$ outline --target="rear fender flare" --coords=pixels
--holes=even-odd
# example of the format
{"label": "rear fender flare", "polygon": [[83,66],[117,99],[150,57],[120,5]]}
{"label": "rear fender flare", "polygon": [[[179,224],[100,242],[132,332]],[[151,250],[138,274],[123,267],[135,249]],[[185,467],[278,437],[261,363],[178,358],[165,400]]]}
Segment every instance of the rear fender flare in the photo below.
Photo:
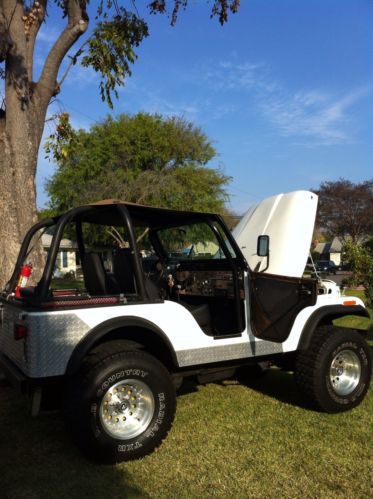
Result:
{"label": "rear fender flare", "polygon": [[[99,343],[112,332],[116,330],[128,330],[132,328],[140,328],[149,332],[149,344],[150,346],[152,336],[156,335],[170,355],[174,366],[178,366],[177,358],[171,342],[163,331],[152,322],[145,319],[133,316],[119,317],[108,320],[91,329],[78,344],[73,351],[68,362],[65,374],[69,376],[75,374],[78,370],[83,359],[91,349]],[[136,344],[136,339],[134,342],[131,337],[129,344]],[[124,331],[122,339],[126,340],[126,336]],[[142,342],[141,345],[145,347],[148,346]]]}

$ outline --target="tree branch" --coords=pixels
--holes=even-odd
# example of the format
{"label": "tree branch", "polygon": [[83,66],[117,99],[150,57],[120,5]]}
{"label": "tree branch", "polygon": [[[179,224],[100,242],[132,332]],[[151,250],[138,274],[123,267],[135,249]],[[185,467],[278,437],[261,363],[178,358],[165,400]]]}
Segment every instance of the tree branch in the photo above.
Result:
{"label": "tree branch", "polygon": [[117,243],[119,247],[120,248],[124,248],[129,247],[128,243],[124,240],[122,236],[115,227],[111,226],[107,229],[107,233],[112,236]]}
{"label": "tree branch", "polygon": [[28,76],[30,83],[33,78],[33,61],[34,51],[36,39],[42,23],[45,17],[47,5],[47,0],[39,0],[34,3],[34,10],[33,14],[36,18],[33,23],[31,18],[31,24],[27,30],[26,39],[26,47],[27,69]]}
{"label": "tree branch", "polygon": [[138,243],[148,234],[149,230],[149,228],[146,228],[142,233],[136,240],[137,244]]}
{"label": "tree branch", "polygon": [[66,10],[68,19],[68,23],[48,55],[40,78],[37,84],[37,88],[43,107],[48,105],[50,99],[56,90],[57,77],[59,69],[63,59],[71,47],[87,29],[88,25],[88,19],[85,8],[85,2],[79,2],[79,0],[66,0]]}
{"label": "tree branch", "polygon": [[89,37],[81,46],[77,51],[73,57],[72,55],[70,62],[63,75],[61,79],[58,83],[58,87],[60,88],[63,84],[69,73],[72,67],[76,64],[77,60],[78,57],[82,54],[83,50],[83,49],[89,42],[92,37]]}

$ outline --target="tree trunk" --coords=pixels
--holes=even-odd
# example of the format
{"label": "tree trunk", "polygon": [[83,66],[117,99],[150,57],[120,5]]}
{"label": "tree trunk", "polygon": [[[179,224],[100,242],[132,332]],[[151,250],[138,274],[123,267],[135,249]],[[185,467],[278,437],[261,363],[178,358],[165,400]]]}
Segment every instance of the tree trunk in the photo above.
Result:
{"label": "tree trunk", "polygon": [[[0,289],[1,291],[11,275],[22,240],[26,232],[37,219],[36,204],[35,175],[38,149],[42,132],[46,106],[40,106],[40,97],[32,91],[32,50],[29,58],[30,40],[35,39],[26,35],[23,17],[25,13],[22,2],[14,0],[2,0],[1,9],[2,28],[10,41],[5,54],[5,95],[6,109],[0,115],[0,271]],[[41,247],[37,253],[41,258],[42,252]],[[40,270],[40,260],[35,265]]]}
{"label": "tree trunk", "polygon": [[19,247],[20,236],[18,226],[18,218],[15,193],[14,191],[15,181],[15,176],[14,167],[11,155],[11,149],[4,130],[0,134],[0,169],[1,173],[0,192],[0,289],[2,289],[10,277],[18,251]]}
{"label": "tree trunk", "polygon": [[[0,61],[5,61],[5,95],[6,109],[0,111],[0,292],[11,276],[20,246],[26,232],[37,220],[35,177],[38,151],[44,126],[46,112],[51,99],[56,92],[58,71],[63,59],[71,47],[86,30],[88,25],[88,18],[85,12],[86,0],[65,0],[63,3],[68,22],[47,56],[39,81],[33,83],[33,59],[36,36],[45,17],[47,0],[40,0],[33,5],[32,9],[24,7],[27,2],[16,0],[0,0]],[[33,282],[37,281],[43,268],[43,252],[40,240],[33,252]]]}
{"label": "tree trunk", "polygon": [[[26,232],[37,220],[35,178],[37,155],[37,145],[31,140],[22,141],[20,135],[27,134],[28,126],[26,126],[27,114],[19,125],[21,130],[17,137],[12,136],[11,140],[3,125],[0,125],[0,170],[1,174],[0,193],[0,291],[11,276],[21,243]],[[34,276],[38,278],[42,269],[42,250],[41,245],[35,251],[33,256]]]}

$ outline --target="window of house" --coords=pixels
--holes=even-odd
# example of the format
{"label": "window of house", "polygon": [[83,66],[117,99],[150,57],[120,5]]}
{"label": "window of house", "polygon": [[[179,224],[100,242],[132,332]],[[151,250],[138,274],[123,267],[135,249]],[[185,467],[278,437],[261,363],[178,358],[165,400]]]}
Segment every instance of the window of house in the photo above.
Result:
{"label": "window of house", "polygon": [[68,266],[68,252],[66,251],[62,251],[62,266],[63,268],[67,268]]}
{"label": "window of house", "polygon": [[[76,258],[79,258],[78,253],[75,224],[71,223],[66,226],[62,237],[64,248],[63,250],[60,245],[52,275],[50,286],[51,291],[59,290],[76,289],[83,289],[83,283],[80,271],[80,265],[77,265]],[[70,258],[71,252],[78,256],[75,258]],[[72,249],[66,250],[66,244]]]}

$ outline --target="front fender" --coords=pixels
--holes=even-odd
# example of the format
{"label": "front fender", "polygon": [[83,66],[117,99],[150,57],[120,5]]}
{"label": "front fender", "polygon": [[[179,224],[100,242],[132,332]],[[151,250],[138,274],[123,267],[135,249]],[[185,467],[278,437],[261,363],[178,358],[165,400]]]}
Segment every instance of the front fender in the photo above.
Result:
{"label": "front fender", "polygon": [[316,309],[308,319],[302,331],[299,343],[298,344],[298,350],[304,350],[308,348],[313,334],[318,325],[325,324],[330,324],[334,320],[341,317],[350,315],[366,317],[370,317],[368,310],[364,307],[360,305],[344,306],[346,305],[327,305]]}

